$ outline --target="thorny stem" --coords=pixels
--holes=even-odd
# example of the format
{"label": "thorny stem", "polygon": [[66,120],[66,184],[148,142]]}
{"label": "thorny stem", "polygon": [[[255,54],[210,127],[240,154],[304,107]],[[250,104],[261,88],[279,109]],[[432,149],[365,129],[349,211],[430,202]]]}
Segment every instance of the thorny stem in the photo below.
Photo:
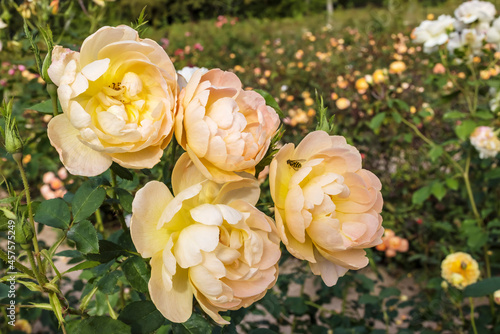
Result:
{"label": "thorny stem", "polygon": [[[33,215],[31,201],[30,190],[25,171],[24,170],[22,160],[22,153],[14,153],[13,157],[17,164],[19,169],[25,190],[25,194],[28,210],[28,219],[30,223],[33,230],[33,237],[32,241],[38,265],[40,266],[43,274],[43,269],[41,265],[42,264],[40,254],[37,237],[35,225]],[[38,270],[35,265],[33,269],[36,274]]]}
{"label": "thorny stem", "polygon": [[33,255],[33,251],[29,250],[27,252],[28,259],[29,261],[39,286],[43,289],[43,282],[44,282],[37,269]]}

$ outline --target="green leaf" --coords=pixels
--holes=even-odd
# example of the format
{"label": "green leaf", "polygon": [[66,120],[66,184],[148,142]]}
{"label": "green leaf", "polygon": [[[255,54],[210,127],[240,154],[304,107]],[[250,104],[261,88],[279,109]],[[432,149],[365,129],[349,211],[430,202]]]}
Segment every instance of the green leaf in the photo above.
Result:
{"label": "green leaf", "polygon": [[97,254],[92,253],[86,254],[86,259],[93,261],[98,261],[102,263],[106,263],[110,261],[123,254],[124,252],[123,248],[116,244],[112,242],[105,240],[99,240],[99,253]]}
{"label": "green leaf", "polygon": [[476,115],[479,118],[485,120],[489,120],[494,119],[494,115],[491,112],[487,111],[480,111],[482,112],[477,112]]}
{"label": "green leaf", "polygon": [[93,180],[88,180],[82,184],[76,193],[72,201],[72,206],[73,218],[75,222],[77,222],[87,218],[99,208],[103,202],[106,194],[104,189],[99,186],[95,186]]}
{"label": "green leaf", "polygon": [[114,293],[118,291],[120,289],[119,288],[117,284],[119,278],[122,274],[122,272],[120,271],[112,271],[103,276],[99,281],[97,285],[99,291],[100,291],[105,294],[109,295]]}
{"label": "green leaf", "polygon": [[103,333],[108,334],[131,334],[131,327],[124,323],[106,316],[93,316],[95,317],[90,317],[81,321],[78,326],[75,326],[75,331],[71,334],[99,334]]}
{"label": "green leaf", "polygon": [[131,193],[124,189],[120,188],[116,188],[115,191],[122,206],[124,210],[128,212],[132,212],[132,203],[134,198]]}
{"label": "green leaf", "polygon": [[458,180],[454,178],[448,178],[445,180],[447,187],[453,190],[458,190],[459,184]]}
{"label": "green leaf", "polygon": [[412,203],[415,204],[422,204],[431,194],[431,187],[429,186],[424,186],[413,193],[412,198]]}
{"label": "green leaf", "polygon": [[121,312],[118,319],[131,327],[131,334],[149,334],[161,327],[165,320],[162,314],[157,309],[151,301],[144,300],[146,301],[138,301],[128,304]]}
{"label": "green leaf", "polygon": [[375,296],[370,295],[366,294],[363,294],[358,300],[359,303],[362,304],[372,304],[376,305],[379,304],[379,299]]}
{"label": "green leaf", "polygon": [[500,178],[500,168],[498,167],[495,168],[485,173],[485,179],[489,180],[493,179],[497,179]]}
{"label": "green leaf", "polygon": [[370,121],[369,126],[372,130],[376,130],[380,127],[386,116],[386,112],[382,112],[378,114]]}
{"label": "green leaf", "polygon": [[379,297],[383,299],[388,298],[394,296],[399,296],[401,293],[401,291],[395,287],[387,287],[382,289],[379,295]]}
{"label": "green leaf", "polygon": [[443,199],[446,194],[447,190],[443,183],[441,182],[437,182],[432,185],[432,194],[440,201]]}
{"label": "green leaf", "polygon": [[210,324],[204,317],[197,313],[193,313],[189,319],[185,322],[180,324],[174,323],[172,324],[172,328],[173,334],[201,334],[212,333]]}
{"label": "green leaf", "polygon": [[53,111],[52,102],[50,99],[34,105],[28,108],[29,109],[37,111],[42,113],[49,114],[53,114]]}
{"label": "green leaf", "polygon": [[465,141],[477,126],[475,122],[471,120],[464,120],[460,125],[456,126],[455,131],[456,135],[462,140]]}
{"label": "green leaf", "polygon": [[121,178],[127,180],[132,181],[133,179],[133,174],[127,169],[121,166],[114,162],[113,162],[111,166],[111,170],[117,175]]}
{"label": "green leaf", "polygon": [[393,99],[392,101],[397,104],[399,109],[401,110],[408,111],[410,110],[410,108],[406,102],[402,100],[398,99]]}
{"label": "green leaf", "polygon": [[147,265],[142,258],[138,257],[132,257],[123,263],[122,267],[123,271],[127,279],[133,288],[141,292],[146,293],[148,292],[148,284],[150,277],[150,271]]}
{"label": "green leaf", "polygon": [[401,124],[402,118],[402,117],[398,112],[394,111],[393,110],[392,114],[394,121],[399,124],[400,122]]}
{"label": "green leaf", "polygon": [[71,218],[71,215],[68,207],[66,203],[61,198],[51,199],[52,200],[43,201],[40,205],[37,210],[34,218],[36,222],[53,227],[63,229],[68,229]]}
{"label": "green leaf", "polygon": [[96,261],[86,261],[84,262],[79,264],[65,271],[63,274],[79,270],[88,269],[95,267],[98,265],[102,264],[101,263]]}
{"label": "green leaf", "polygon": [[434,162],[443,154],[443,150],[442,146],[438,145],[436,145],[432,147],[428,154],[432,161]]}
{"label": "green leaf", "polygon": [[298,297],[288,297],[285,301],[285,307],[292,313],[299,316],[304,314],[307,312],[308,308],[305,302],[304,298]]}
{"label": "green leaf", "polygon": [[77,250],[84,254],[91,253],[98,253],[99,251],[98,239],[97,232],[91,222],[84,220],[79,223],[75,224],[68,232],[68,238],[75,241]]}
{"label": "green leaf", "polygon": [[488,295],[493,294],[496,290],[500,289],[500,277],[491,277],[493,278],[488,278],[475,283],[468,286],[464,289],[464,297],[479,297]]}
{"label": "green leaf", "polygon": [[280,118],[284,118],[284,115],[278,104],[272,95],[265,91],[260,89],[254,89],[254,91],[258,93],[263,97],[264,97],[266,104],[267,105],[273,108],[278,114]]}
{"label": "green leaf", "polygon": [[443,115],[443,119],[448,120],[446,119],[451,119],[453,120],[458,119],[462,119],[467,117],[467,115],[468,114],[457,111],[449,111]]}
{"label": "green leaf", "polygon": [[[467,241],[467,245],[474,250],[478,250],[487,243],[488,239],[488,233],[483,231],[479,228],[475,228],[473,233],[469,233],[468,236]],[[500,290],[500,285],[499,288]]]}

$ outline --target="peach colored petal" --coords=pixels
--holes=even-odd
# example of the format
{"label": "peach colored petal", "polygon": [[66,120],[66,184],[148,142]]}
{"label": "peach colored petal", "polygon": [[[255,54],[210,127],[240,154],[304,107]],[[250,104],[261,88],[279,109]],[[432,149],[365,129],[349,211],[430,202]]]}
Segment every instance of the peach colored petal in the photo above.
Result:
{"label": "peach colored petal", "polygon": [[66,115],[62,114],[52,118],[48,125],[48,136],[52,145],[58,152],[61,160],[69,172],[73,174],[85,176],[95,176],[100,174],[107,170],[111,165],[112,161],[108,156],[95,151],[85,145],[78,139],[79,131],[74,128],[69,121]]}
{"label": "peach colored petal", "polygon": [[160,312],[171,321],[179,323],[186,322],[190,317],[192,313],[193,295],[193,290],[189,281],[188,274],[188,270],[179,268],[176,273],[172,278],[171,289],[167,290],[162,273],[163,263],[160,255],[156,255],[152,258],[151,265],[151,278],[149,282],[149,289],[152,301]]}
{"label": "peach colored petal", "polygon": [[138,169],[147,168],[151,168],[157,164],[160,160],[163,155],[163,151],[158,147],[154,146],[150,147],[144,149],[136,152],[116,153],[110,155],[113,161],[117,162],[117,163],[126,168]]}

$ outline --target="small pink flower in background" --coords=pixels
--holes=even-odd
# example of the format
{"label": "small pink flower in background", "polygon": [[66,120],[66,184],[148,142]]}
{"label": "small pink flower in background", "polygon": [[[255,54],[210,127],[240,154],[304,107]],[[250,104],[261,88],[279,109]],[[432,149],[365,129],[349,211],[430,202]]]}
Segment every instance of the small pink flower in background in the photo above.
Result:
{"label": "small pink flower in background", "polygon": [[190,37],[191,35],[192,34],[188,31],[186,31],[184,35],[186,36],[184,37]]}
{"label": "small pink flower in background", "polygon": [[13,76],[15,74],[15,70],[16,69],[12,68],[8,70],[8,74],[11,76]]}
{"label": "small pink flower in background", "polygon": [[204,50],[203,46],[199,43],[195,43],[193,46],[194,49],[201,52],[202,51]]}
{"label": "small pink flower in background", "polygon": [[236,23],[237,21],[238,23],[238,19],[239,18],[235,17],[231,19],[230,23],[231,25],[235,25]]}
{"label": "small pink flower in background", "polygon": [[3,79],[0,80],[0,85],[4,87],[7,86],[7,80]]}
{"label": "small pink flower in background", "polygon": [[446,70],[443,64],[439,63],[438,63],[434,66],[433,71],[433,73],[436,74],[443,74],[447,71]]}
{"label": "small pink flower in background", "polygon": [[409,243],[407,239],[400,237],[395,235],[394,231],[389,229],[385,229],[385,234],[382,238],[382,243],[376,246],[376,249],[380,251],[385,251],[386,257],[395,257],[398,252],[407,252],[409,248]]}
{"label": "small pink flower in background", "polygon": [[220,28],[229,21],[227,19],[225,16],[221,15],[220,14],[217,18],[217,22],[215,23],[216,27]]}
{"label": "small pink flower in background", "polygon": [[168,47],[170,43],[168,38],[161,38],[161,45],[164,49],[168,48]]}
{"label": "small pink flower in background", "polygon": [[174,56],[181,56],[181,58],[184,54],[184,50],[182,49],[178,49],[174,52]]}
{"label": "small pink flower in background", "polygon": [[18,67],[19,71],[23,71],[27,69],[26,68],[24,65],[18,65]]}

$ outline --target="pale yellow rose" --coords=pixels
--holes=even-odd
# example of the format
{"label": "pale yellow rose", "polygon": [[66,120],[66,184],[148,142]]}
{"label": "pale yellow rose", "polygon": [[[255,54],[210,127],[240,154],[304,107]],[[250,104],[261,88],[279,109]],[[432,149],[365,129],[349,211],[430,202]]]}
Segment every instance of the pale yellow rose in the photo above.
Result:
{"label": "pale yellow rose", "polygon": [[185,322],[191,316],[194,296],[203,310],[219,324],[228,324],[217,312],[247,307],[262,297],[276,283],[280,254],[279,239],[273,221],[254,207],[260,195],[259,182],[253,177],[223,184],[219,184],[205,178],[196,168],[185,153],[178,161],[173,171],[172,182],[174,197],[163,183],[153,181],[137,192],[133,205],[133,213],[130,226],[132,239],[139,253],[144,257],[151,257],[151,278],[149,282],[149,289],[152,300],[163,315],[172,322]]}
{"label": "pale yellow rose", "polygon": [[269,176],[271,192],[275,205],[275,215],[278,232],[289,252],[297,258],[308,261],[314,274],[321,276],[326,285],[331,286],[350,269],[359,269],[369,264],[364,249],[380,244],[383,232],[381,212],[383,203],[380,181],[374,174],[361,168],[361,156],[357,149],[347,144],[345,138],[340,136],[329,136],[325,131],[316,131],[307,135],[296,148],[291,143],[283,146],[271,163]]}
{"label": "pale yellow rose", "polygon": [[463,289],[467,286],[476,282],[480,275],[477,261],[472,258],[469,254],[462,252],[457,252],[448,255],[441,264],[442,276],[448,283],[459,289]]}
{"label": "pale yellow rose", "polygon": [[48,135],[52,145],[56,148],[63,163],[70,173],[85,176],[95,176],[107,170],[113,161],[127,168],[150,168],[159,162],[165,148],[171,140],[177,91],[176,74],[173,64],[162,48],[155,42],[149,39],[140,39],[136,30],[126,26],[103,27],[84,41],[79,53],[57,46],[53,50],[52,63],[48,70],[48,74],[56,86],[60,103],[64,113],[53,118],[48,125]]}
{"label": "pale yellow rose", "polygon": [[266,105],[264,98],[259,94],[253,91],[243,91],[241,82],[234,73],[214,69],[204,74],[200,71],[195,72],[179,96],[179,105],[175,120],[175,135],[179,144],[187,151],[191,159],[203,175],[219,182],[241,179],[237,172],[246,172],[254,174],[255,167],[265,155],[271,140],[279,125],[279,117],[274,109]]}

